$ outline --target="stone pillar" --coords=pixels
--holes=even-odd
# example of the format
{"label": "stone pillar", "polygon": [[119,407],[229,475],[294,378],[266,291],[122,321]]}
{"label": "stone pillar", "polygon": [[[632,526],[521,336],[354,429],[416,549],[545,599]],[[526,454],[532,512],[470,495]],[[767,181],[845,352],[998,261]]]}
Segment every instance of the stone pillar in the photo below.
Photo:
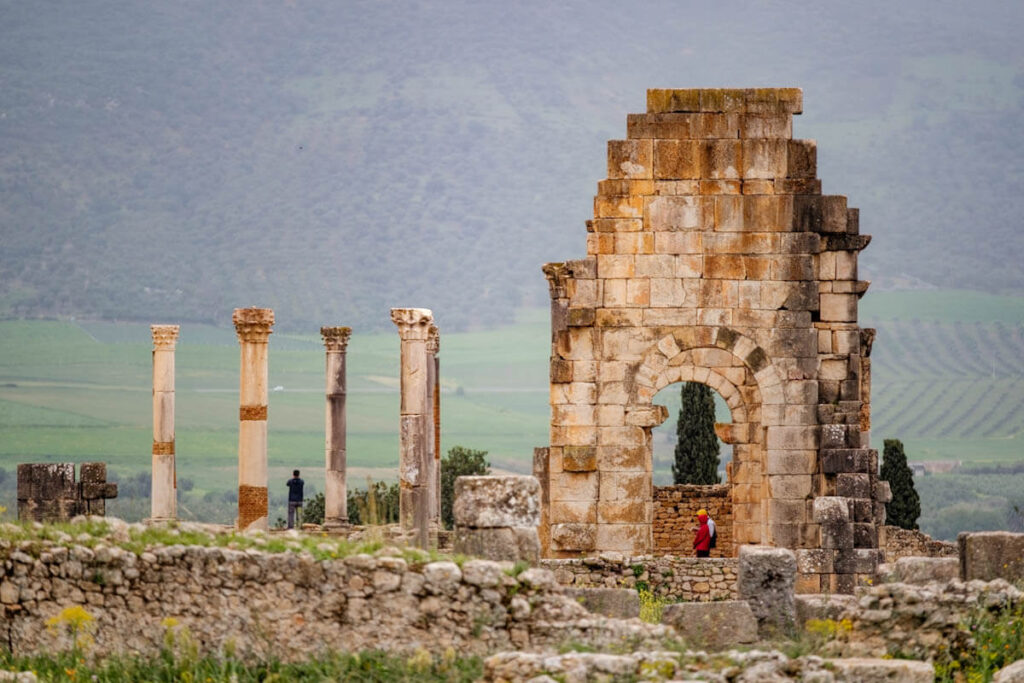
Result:
{"label": "stone pillar", "polygon": [[174,421],[175,401],[175,348],[180,329],[178,325],[150,325],[154,347],[152,353],[153,378],[152,383],[153,429],[151,491],[151,519],[155,521],[176,519],[176,506],[177,500]]}
{"label": "stone pillar", "polygon": [[336,528],[347,524],[346,445],[346,351],[351,332],[350,327],[321,327],[321,333],[326,349],[326,418],[325,527]]}
{"label": "stone pillar", "polygon": [[431,404],[431,412],[428,457],[430,464],[429,480],[430,496],[430,519],[440,527],[440,510],[441,506],[440,479],[441,456],[440,433],[440,392],[439,369],[439,330],[435,324],[430,327],[426,348],[428,356],[427,362],[428,374],[428,399]]}
{"label": "stone pillar", "polygon": [[401,363],[400,448],[399,471],[400,493],[400,525],[405,530],[417,530],[419,545],[426,546],[426,533],[430,516],[430,486],[428,454],[428,443],[430,427],[428,393],[428,356],[426,346],[433,320],[431,310],[416,308],[391,308],[392,321],[398,326],[401,343]]}
{"label": "stone pillar", "polygon": [[239,468],[238,517],[237,526],[240,531],[249,528],[268,529],[267,460],[267,426],[268,340],[274,320],[272,309],[243,308],[234,310],[233,319],[241,349],[240,391]]}
{"label": "stone pillar", "polygon": [[460,476],[455,481],[453,512],[455,520],[454,541],[454,552],[494,560],[537,562],[541,553],[537,527],[540,522],[540,504],[541,485],[534,476]]}

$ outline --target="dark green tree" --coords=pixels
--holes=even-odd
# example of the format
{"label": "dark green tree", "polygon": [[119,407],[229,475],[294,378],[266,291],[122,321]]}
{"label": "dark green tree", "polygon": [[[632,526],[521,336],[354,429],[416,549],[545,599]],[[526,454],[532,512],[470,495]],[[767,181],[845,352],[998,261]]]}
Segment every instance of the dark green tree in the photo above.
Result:
{"label": "dark green tree", "polygon": [[487,451],[470,449],[455,445],[441,461],[441,513],[442,521],[445,527],[451,529],[454,524],[453,508],[455,479],[461,476],[467,476],[486,475],[490,473],[490,467],[486,459]]}
{"label": "dark green tree", "polygon": [[677,441],[672,469],[674,484],[698,484],[705,485],[719,483],[718,470],[720,447],[714,428],[715,418],[715,409],[713,393],[709,387],[699,383],[687,382],[681,386],[681,405],[677,421]]}
{"label": "dark green tree", "polygon": [[921,512],[920,499],[914,485],[912,469],[908,465],[902,442],[897,439],[884,439],[883,463],[881,467],[880,478],[889,483],[892,495],[892,501],[886,504],[886,523],[906,529],[918,529],[917,521]]}

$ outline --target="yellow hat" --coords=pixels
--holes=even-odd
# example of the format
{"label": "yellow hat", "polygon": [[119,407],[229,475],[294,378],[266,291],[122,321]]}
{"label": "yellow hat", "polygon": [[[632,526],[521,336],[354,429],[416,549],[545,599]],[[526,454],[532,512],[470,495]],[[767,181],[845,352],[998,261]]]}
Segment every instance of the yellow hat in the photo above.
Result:
{"label": "yellow hat", "polygon": [[699,509],[697,513],[698,516],[703,515],[707,516],[708,513],[707,513],[705,509]]}

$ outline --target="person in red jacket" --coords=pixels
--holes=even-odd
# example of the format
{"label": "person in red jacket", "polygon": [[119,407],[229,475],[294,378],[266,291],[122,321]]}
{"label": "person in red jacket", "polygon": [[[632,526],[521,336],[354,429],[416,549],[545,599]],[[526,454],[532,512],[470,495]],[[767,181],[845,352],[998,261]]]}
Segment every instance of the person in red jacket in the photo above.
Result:
{"label": "person in red jacket", "polygon": [[697,517],[699,524],[696,531],[693,546],[696,551],[697,558],[704,557],[709,557],[710,551],[710,530],[708,524],[708,513],[703,509],[698,511]]}

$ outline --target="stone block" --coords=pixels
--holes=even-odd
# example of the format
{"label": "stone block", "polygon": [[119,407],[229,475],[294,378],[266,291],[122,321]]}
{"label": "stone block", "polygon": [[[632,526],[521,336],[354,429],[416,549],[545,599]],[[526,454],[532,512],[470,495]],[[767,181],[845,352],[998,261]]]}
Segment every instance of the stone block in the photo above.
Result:
{"label": "stone block", "polygon": [[813,179],[817,176],[816,153],[816,142],[812,140],[790,140],[788,144],[787,157],[787,178]]}
{"label": "stone block", "polygon": [[627,500],[650,500],[652,496],[650,472],[606,472],[601,474],[600,483],[600,499],[604,501]]}
{"label": "stone block", "polygon": [[880,503],[888,503],[892,501],[892,494],[889,482],[880,479],[875,481],[874,488],[874,499]]}
{"label": "stone block", "polygon": [[608,179],[652,179],[652,142],[647,139],[631,139],[629,140],[613,140],[608,142]]}
{"label": "stone block", "polygon": [[565,592],[566,596],[577,601],[592,613],[612,618],[621,619],[639,618],[640,606],[639,595],[635,590],[629,589],[603,588],[568,588]]}
{"label": "stone block", "polygon": [[785,177],[787,173],[788,140],[779,139],[743,139],[742,144],[742,179],[772,179]]}
{"label": "stone block", "polygon": [[854,294],[821,293],[820,298],[819,308],[821,322],[857,322],[857,306],[858,296]]}
{"label": "stone block", "polygon": [[1005,666],[994,674],[993,683],[1024,683],[1024,660],[1019,660]]}
{"label": "stone block", "polygon": [[701,175],[700,163],[701,159],[701,147],[699,142],[695,140],[655,140],[653,148],[654,178],[659,180],[668,179],[699,179]]}
{"label": "stone block", "polygon": [[646,523],[652,515],[648,509],[651,504],[644,501],[599,501],[597,507],[599,524],[637,524]]}
{"label": "stone block", "polygon": [[647,114],[679,112],[701,112],[700,89],[647,89]]}
{"label": "stone block", "polygon": [[787,549],[744,545],[740,546],[737,585],[738,597],[748,602],[758,623],[759,630],[763,635],[788,633],[795,624],[795,609],[794,594],[797,565],[794,553]]}
{"label": "stone block", "polygon": [[821,621],[826,620],[839,621],[847,610],[856,607],[856,597],[849,595],[838,595],[829,594],[825,595],[797,595],[795,599],[797,622],[802,627],[811,619]]}
{"label": "stone block", "polygon": [[531,476],[465,476],[456,478],[454,491],[455,497],[453,509],[456,526],[483,528],[512,527],[536,527],[540,522],[540,485],[537,479]]}
{"label": "stone block", "polygon": [[74,465],[70,463],[45,463],[41,464],[19,464],[17,471],[18,482],[17,499],[55,500],[60,499],[74,499],[78,493],[75,478]]}
{"label": "stone block", "polygon": [[847,230],[847,198],[844,196],[822,196],[822,221],[820,232],[825,233],[845,233]]}
{"label": "stone block", "polygon": [[871,476],[868,474],[859,474],[843,473],[836,475],[836,488],[837,496],[849,498],[872,498],[872,493]]}
{"label": "stone block", "polygon": [[107,472],[106,463],[102,462],[87,462],[80,465],[80,481],[84,484],[102,484],[107,482]]}
{"label": "stone block", "polygon": [[597,520],[597,505],[595,501],[552,501],[549,507],[549,520],[551,524],[595,524]]}
{"label": "stone block", "polygon": [[813,503],[813,521],[822,524],[841,523],[849,522],[849,504],[845,498],[835,497],[817,497]]}
{"label": "stone block", "polygon": [[932,683],[935,679],[934,667],[927,662],[899,659],[844,658],[825,660],[827,667],[834,673],[837,683],[885,683],[896,681],[903,683]]}
{"label": "stone block", "polygon": [[597,499],[600,479],[598,472],[567,472],[563,472],[552,476],[551,493],[551,500],[574,501],[591,501]]}
{"label": "stone block", "polygon": [[958,535],[960,562],[960,572],[962,580],[977,580],[990,581],[996,579],[1004,579],[1012,583],[1024,579],[1024,534],[1007,532],[964,532]]}
{"label": "stone block", "polygon": [[811,450],[772,450],[767,453],[767,474],[814,474],[817,469],[817,451]]}
{"label": "stone block", "polygon": [[868,522],[854,522],[853,529],[854,547],[862,549],[870,549],[878,547],[878,542],[877,529],[874,523]]}
{"label": "stone block", "polygon": [[836,551],[824,549],[797,549],[795,553],[798,571],[802,574],[825,574],[833,572],[834,560]]}
{"label": "stone block", "polygon": [[890,566],[894,580],[902,583],[921,584],[933,582],[947,583],[960,578],[960,562],[958,557],[923,557],[911,556],[899,558]]}
{"label": "stone block", "polygon": [[699,163],[702,177],[714,179],[729,179],[738,180],[740,176],[742,155],[742,143],[738,140],[726,140],[712,140],[703,142],[699,149],[701,155]]}
{"label": "stone block", "polygon": [[591,550],[595,548],[596,542],[597,524],[573,523],[551,524],[551,542],[554,549],[573,552]]}
{"label": "stone block", "polygon": [[672,626],[689,646],[714,651],[728,649],[757,642],[758,636],[758,623],[750,604],[744,600],[727,600],[711,602],[686,602],[667,605],[662,612],[662,623]]}
{"label": "stone block", "polygon": [[694,113],[660,113],[656,114],[631,114],[627,116],[627,137],[633,139],[649,139],[653,138],[670,139],[696,138],[700,125],[700,114]]}
{"label": "stone block", "polygon": [[565,446],[563,449],[563,470],[569,472],[590,472],[597,469],[596,446]]}
{"label": "stone block", "polygon": [[748,115],[741,117],[739,133],[741,138],[790,138],[792,134],[792,118],[786,114],[764,115]]}
{"label": "stone block", "polygon": [[649,551],[651,528],[649,523],[635,524],[598,524],[596,532],[596,546],[602,550],[618,551],[635,554],[640,554]]}
{"label": "stone block", "polygon": [[879,563],[881,552],[875,549],[846,548],[837,550],[834,563],[834,572],[842,574],[873,574]]}
{"label": "stone block", "polygon": [[655,231],[674,231],[696,229],[701,228],[702,214],[701,204],[698,197],[692,196],[656,196],[648,199],[646,206],[645,217],[648,229]]}
{"label": "stone block", "polygon": [[539,559],[540,549],[539,538],[535,527],[503,528],[469,528],[456,525],[454,533],[453,548],[455,553],[497,561],[521,561],[535,562]]}
{"label": "stone block", "polygon": [[845,522],[833,522],[829,523],[821,523],[820,529],[821,535],[821,546],[825,549],[848,549],[853,547],[853,524]]}
{"label": "stone block", "polygon": [[[866,449],[831,448],[822,450],[822,471],[827,474],[854,473],[869,473],[871,463],[870,452]],[[838,425],[828,425],[825,427],[833,427]],[[846,425],[838,427],[846,428]]]}

